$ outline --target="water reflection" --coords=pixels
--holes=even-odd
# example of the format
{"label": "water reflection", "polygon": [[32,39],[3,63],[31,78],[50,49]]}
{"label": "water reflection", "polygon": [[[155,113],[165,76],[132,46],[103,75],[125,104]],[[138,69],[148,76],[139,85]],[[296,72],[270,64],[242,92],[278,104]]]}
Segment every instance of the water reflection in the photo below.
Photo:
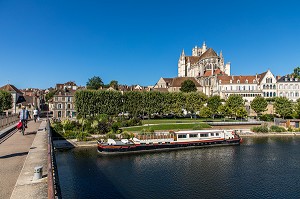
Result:
{"label": "water reflection", "polygon": [[[261,138],[246,138],[241,146],[206,148],[164,152],[115,156],[100,156],[94,148],[82,149],[76,149],[64,152],[58,152],[57,159],[64,198],[187,198],[231,198],[298,198],[299,194],[300,166],[300,153],[298,147],[300,140],[296,137],[265,137]],[[285,192],[281,191],[284,186]]]}

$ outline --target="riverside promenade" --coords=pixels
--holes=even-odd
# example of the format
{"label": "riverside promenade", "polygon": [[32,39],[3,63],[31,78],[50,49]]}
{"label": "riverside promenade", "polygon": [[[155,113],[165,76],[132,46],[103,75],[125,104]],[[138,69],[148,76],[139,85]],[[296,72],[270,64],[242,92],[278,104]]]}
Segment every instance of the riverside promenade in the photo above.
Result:
{"label": "riverside promenade", "polygon": [[[0,144],[0,198],[8,198],[15,199],[20,198],[24,199],[35,198],[47,198],[47,192],[48,188],[47,181],[47,132],[45,129],[46,125],[46,121],[38,121],[40,122],[28,121],[28,126],[23,137],[19,130],[6,140]],[[34,168],[38,166],[43,166],[42,179],[37,180],[33,180],[34,172]]]}

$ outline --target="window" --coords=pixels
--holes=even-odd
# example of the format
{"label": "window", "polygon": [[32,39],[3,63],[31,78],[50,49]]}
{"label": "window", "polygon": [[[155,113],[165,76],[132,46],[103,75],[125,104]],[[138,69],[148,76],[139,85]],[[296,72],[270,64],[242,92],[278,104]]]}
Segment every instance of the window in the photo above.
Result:
{"label": "window", "polygon": [[198,136],[198,134],[189,134],[189,137],[192,138],[197,138]]}
{"label": "window", "polygon": [[214,133],[211,133],[211,136],[214,136]]}
{"label": "window", "polygon": [[299,97],[299,93],[297,92],[295,92],[295,97]]}
{"label": "window", "polygon": [[67,104],[67,109],[71,109],[71,105],[69,104]]}
{"label": "window", "polygon": [[279,86],[279,89],[282,89],[283,87],[283,85],[281,83]]}
{"label": "window", "polygon": [[62,109],[62,104],[57,104],[57,109]]}
{"label": "window", "polygon": [[178,138],[187,138],[187,135],[185,134],[180,134],[179,133]]}
{"label": "window", "polygon": [[219,136],[219,133],[216,133],[216,136]]}
{"label": "window", "polygon": [[240,82],[240,80],[237,80],[238,85]]}
{"label": "window", "polygon": [[60,118],[62,116],[61,111],[58,111],[58,117]]}
{"label": "window", "polygon": [[200,137],[208,137],[208,134],[200,134]]}
{"label": "window", "polygon": [[274,91],[273,93],[273,97],[276,97],[276,93]]}

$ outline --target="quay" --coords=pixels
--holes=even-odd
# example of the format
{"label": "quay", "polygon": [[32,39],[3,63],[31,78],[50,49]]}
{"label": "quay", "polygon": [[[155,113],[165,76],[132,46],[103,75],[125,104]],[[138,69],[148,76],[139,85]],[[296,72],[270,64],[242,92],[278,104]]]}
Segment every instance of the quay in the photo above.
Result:
{"label": "quay", "polygon": [[[50,157],[54,151],[51,150],[52,144],[51,138],[49,144],[49,131],[50,131],[47,120],[41,120],[37,122],[31,121],[28,122],[28,128],[26,128],[24,137],[19,130],[15,129],[16,124],[10,126],[0,130],[0,138],[3,139],[7,133],[14,131],[14,133],[4,140],[0,141],[0,174],[1,178],[0,185],[0,198],[21,199],[26,199],[37,198],[41,199],[52,198],[60,198],[60,196],[56,193],[54,188],[53,173],[55,170],[53,166],[53,157]],[[37,171],[41,178],[42,179],[33,179]]]}

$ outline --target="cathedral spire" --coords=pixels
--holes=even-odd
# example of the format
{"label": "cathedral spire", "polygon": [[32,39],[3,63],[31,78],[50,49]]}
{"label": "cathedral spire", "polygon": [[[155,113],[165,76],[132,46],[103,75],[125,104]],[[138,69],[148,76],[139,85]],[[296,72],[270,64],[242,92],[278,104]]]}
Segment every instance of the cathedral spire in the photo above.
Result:
{"label": "cathedral spire", "polygon": [[222,49],[220,52],[220,58],[223,58]]}
{"label": "cathedral spire", "polygon": [[181,56],[185,56],[185,53],[183,48],[181,55]]}
{"label": "cathedral spire", "polygon": [[207,49],[207,47],[205,42],[204,40],[202,47],[202,55]]}

